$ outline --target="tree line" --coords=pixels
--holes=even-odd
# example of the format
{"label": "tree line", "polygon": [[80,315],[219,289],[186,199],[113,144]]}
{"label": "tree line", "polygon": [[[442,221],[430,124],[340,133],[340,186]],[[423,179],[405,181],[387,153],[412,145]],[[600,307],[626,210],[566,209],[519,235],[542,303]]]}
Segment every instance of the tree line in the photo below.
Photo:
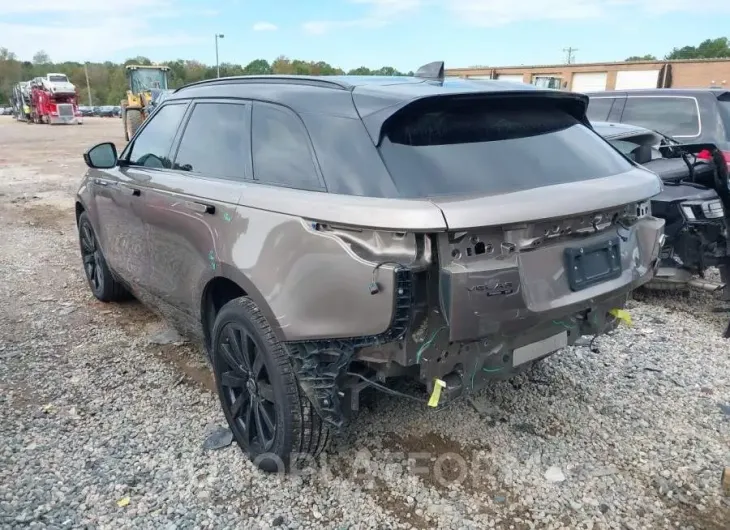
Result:
{"label": "tree line", "polygon": [[[32,61],[20,61],[13,52],[0,46],[0,105],[8,104],[12,88],[18,81],[25,81],[52,72],[66,74],[79,91],[80,102],[87,105],[90,101],[95,105],[118,105],[125,96],[127,85],[124,67],[129,64],[151,65],[150,59],[141,56],[127,59],[123,64],[108,62],[83,63],[70,61],[55,64],[44,50],[34,54]],[[307,61],[280,56],[271,62],[264,59],[256,59],[245,65],[226,63],[220,65],[220,76],[280,74],[307,75],[412,75],[413,72],[402,72],[388,66],[373,70],[364,66],[347,71],[323,61]],[[198,61],[179,59],[160,63],[170,68],[169,76],[170,88],[176,88],[189,83],[216,77],[216,68]],[[724,58],[730,57],[730,39],[721,37],[703,41],[697,46],[686,46],[674,49],[663,58],[666,60]],[[626,61],[656,60],[654,55],[638,55],[627,58]],[[87,89],[85,68],[88,73],[90,93]]]}
{"label": "tree line", "polygon": [[[679,48],[675,48],[663,58],[666,60],[682,60],[703,59],[730,58],[730,40],[726,36],[714,39],[707,39],[697,46],[686,46]],[[636,61],[656,61],[657,57],[650,54],[640,56],[632,56],[626,59],[627,62]]]}
{"label": "tree line", "polygon": [[[70,61],[58,63],[52,62],[48,54],[44,51],[37,52],[31,61],[22,61],[6,48],[0,47],[0,105],[8,104],[12,88],[17,82],[39,77],[51,72],[65,74],[78,89],[80,104],[89,104],[89,92],[87,88],[85,68],[88,74],[92,105],[118,105],[125,96],[128,87],[124,67],[129,64],[148,65],[154,64],[149,58],[140,56],[127,59],[124,63],[120,64],[107,61],[102,63],[82,63]],[[313,62],[279,56],[272,62],[262,59],[253,60],[245,66],[226,62],[220,64],[220,76],[280,74],[301,75],[412,75],[414,72],[401,72],[389,65],[375,70],[363,66],[347,71],[323,61]],[[170,88],[176,88],[186,84],[216,77],[217,71],[215,66],[207,65],[198,61],[180,59],[156,64],[169,66],[168,79]]]}

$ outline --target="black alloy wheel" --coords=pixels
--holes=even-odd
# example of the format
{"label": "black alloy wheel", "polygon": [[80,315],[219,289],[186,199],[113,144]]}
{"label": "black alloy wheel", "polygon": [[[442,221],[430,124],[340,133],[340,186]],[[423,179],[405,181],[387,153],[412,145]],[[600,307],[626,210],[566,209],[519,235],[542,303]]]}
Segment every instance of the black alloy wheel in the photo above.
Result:
{"label": "black alloy wheel", "polygon": [[259,454],[271,451],[276,437],[277,417],[274,393],[264,361],[262,348],[246,329],[239,324],[232,322],[224,326],[216,349],[220,352],[220,382],[224,404],[232,420],[232,429],[236,430],[236,438],[245,441],[247,447],[252,453]]}
{"label": "black alloy wheel", "polygon": [[83,212],[79,217],[78,222],[79,240],[82,259],[85,275],[93,295],[101,301],[106,302],[122,300],[128,298],[129,294],[125,287],[116,280],[108,267],[92,226],[87,214]]}
{"label": "black alloy wheel", "polygon": [[223,412],[238,445],[259,468],[267,472],[288,472],[303,463],[309,464],[324,450],[329,440],[329,430],[314,410],[310,402],[299,386],[289,351],[277,338],[258,306],[246,296],[230,300],[217,313],[211,334],[212,360],[217,388]]}

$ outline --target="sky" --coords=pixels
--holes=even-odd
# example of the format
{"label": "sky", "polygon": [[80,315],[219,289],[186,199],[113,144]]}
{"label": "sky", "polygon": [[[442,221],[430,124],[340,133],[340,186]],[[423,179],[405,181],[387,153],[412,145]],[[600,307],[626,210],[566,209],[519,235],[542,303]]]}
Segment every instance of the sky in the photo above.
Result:
{"label": "sky", "polygon": [[632,55],[652,54],[661,57],[675,47],[699,44],[703,39],[730,36],[730,0],[703,0],[698,4],[682,0],[211,0],[0,0],[0,47],[7,48],[23,60],[30,60],[36,51],[45,50],[53,61],[120,61],[140,55],[159,61],[183,58],[215,64],[215,34],[225,35],[219,42],[220,61],[245,65],[258,57],[272,61],[279,55],[306,60],[323,61],[342,68],[393,66],[406,72],[431,61],[444,60],[447,67],[527,65],[563,63],[566,56],[564,49],[572,46],[576,62],[620,61]]}

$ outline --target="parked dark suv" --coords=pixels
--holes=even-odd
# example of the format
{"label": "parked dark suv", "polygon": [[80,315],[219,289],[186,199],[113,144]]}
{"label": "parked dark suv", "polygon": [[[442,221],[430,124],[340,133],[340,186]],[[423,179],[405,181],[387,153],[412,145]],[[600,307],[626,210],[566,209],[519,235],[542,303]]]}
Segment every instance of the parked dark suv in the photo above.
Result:
{"label": "parked dark suv", "polygon": [[652,279],[663,238],[663,221],[650,216],[649,199],[662,189],[658,177],[626,159],[590,128],[585,116],[586,96],[506,83],[444,80],[442,63],[423,67],[415,77],[239,77],[206,81],[180,88],[161,102],[118,157],[112,143],[98,144],[83,155],[89,168],[77,196],[76,209],[84,267],[93,294],[103,302],[118,299],[129,292],[159,311],[178,327],[203,341],[212,360],[222,408],[238,443],[263,470],[286,469],[300,454],[315,455],[327,441],[329,428],[341,426],[348,412],[357,409],[359,392],[370,385],[385,389],[389,378],[410,376],[424,384],[423,400],[434,406],[535,362],[588,334],[598,334],[615,326],[631,290]]}
{"label": "parked dark suv", "polygon": [[726,160],[730,165],[730,89],[648,89],[625,91],[610,91],[589,93],[590,101],[587,113],[590,120],[598,122],[604,121],[625,123],[651,129],[676,139],[682,143],[713,143],[725,153]]}

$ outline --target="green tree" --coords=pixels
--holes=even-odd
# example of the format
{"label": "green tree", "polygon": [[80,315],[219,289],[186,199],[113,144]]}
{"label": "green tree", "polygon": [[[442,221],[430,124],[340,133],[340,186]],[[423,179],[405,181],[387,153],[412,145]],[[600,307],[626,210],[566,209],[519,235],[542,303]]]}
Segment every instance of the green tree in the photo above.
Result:
{"label": "green tree", "polygon": [[702,42],[697,46],[685,46],[681,48],[674,48],[665,58],[669,60],[688,59],[701,59],[724,58],[730,57],[730,40],[726,37],[720,37],[715,39],[708,39]]}
{"label": "green tree", "polygon": [[272,68],[268,61],[264,59],[257,59],[252,61],[244,67],[244,73],[247,75],[267,75],[272,73]]}
{"label": "green tree", "polygon": [[632,56],[628,58],[625,60],[626,62],[639,61],[653,61],[657,60],[656,56],[649,54],[645,54],[647,55],[639,56]]}
{"label": "green tree", "polygon": [[50,55],[43,50],[36,52],[33,57],[32,62],[37,65],[45,65],[51,63]]}

